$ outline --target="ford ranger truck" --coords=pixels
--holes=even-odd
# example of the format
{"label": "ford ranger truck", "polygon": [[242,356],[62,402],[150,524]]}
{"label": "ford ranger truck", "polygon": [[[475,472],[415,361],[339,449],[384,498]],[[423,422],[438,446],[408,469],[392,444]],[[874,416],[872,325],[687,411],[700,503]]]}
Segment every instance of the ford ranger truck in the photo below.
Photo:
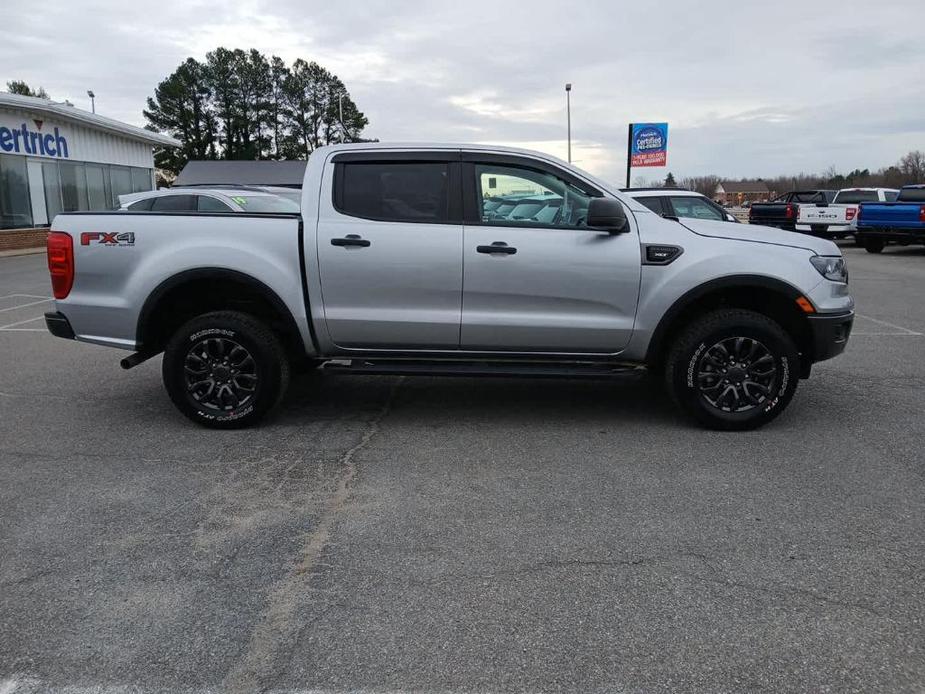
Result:
{"label": "ford ranger truck", "polygon": [[899,191],[895,189],[879,188],[851,188],[838,191],[831,203],[800,204],[796,230],[801,231],[808,231],[812,234],[840,240],[855,232],[857,225],[857,212],[861,203],[875,201],[894,201]]}
{"label": "ford ranger truck", "polygon": [[920,243],[925,244],[925,185],[910,185],[902,187],[895,202],[865,202],[860,205],[857,224],[856,239],[869,253],[880,253],[889,242],[905,245]]}
{"label": "ford ranger truck", "polygon": [[[645,367],[659,377],[681,410],[709,428],[748,429],[768,423],[786,407],[813,364],[844,351],[854,316],[845,261],[833,242],[774,229],[707,220],[662,217],[602,180],[549,155],[504,147],[365,143],[322,147],[311,154],[305,170],[300,213],[118,211],[61,213],[54,219],[47,252],[56,306],[46,317],[48,329],[56,336],[132,351],[121,363],[127,369],[162,353],[162,377],[171,401],[191,420],[216,429],[254,424],[281,401],[292,369],[320,368],[324,374],[612,377]],[[558,202],[549,219],[500,219],[485,210],[484,199],[521,193]]]}
{"label": "ford ranger truck", "polygon": [[824,203],[830,202],[834,197],[836,191],[820,190],[811,190],[807,191],[792,191],[779,196],[770,202],[762,203],[752,203],[749,209],[749,223],[754,225],[771,226],[791,231],[795,230],[801,204]]}

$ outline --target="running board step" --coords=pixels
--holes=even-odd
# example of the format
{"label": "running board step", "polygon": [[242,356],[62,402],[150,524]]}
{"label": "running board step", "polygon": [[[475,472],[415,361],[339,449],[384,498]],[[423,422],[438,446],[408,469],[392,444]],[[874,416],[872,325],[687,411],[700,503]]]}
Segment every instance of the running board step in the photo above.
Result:
{"label": "running board step", "polygon": [[644,372],[644,367],[609,363],[491,362],[418,361],[404,360],[375,360],[355,359],[327,361],[321,368],[325,372],[360,375],[482,376],[549,378],[604,378],[622,376]]}

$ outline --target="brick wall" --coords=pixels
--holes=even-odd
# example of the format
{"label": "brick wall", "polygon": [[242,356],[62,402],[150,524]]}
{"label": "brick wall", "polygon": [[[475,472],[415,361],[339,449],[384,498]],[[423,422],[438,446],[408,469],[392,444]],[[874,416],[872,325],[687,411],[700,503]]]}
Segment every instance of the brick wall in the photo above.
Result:
{"label": "brick wall", "polygon": [[36,229],[28,229],[0,230],[0,251],[28,249],[45,247],[48,230],[47,228],[40,228]]}

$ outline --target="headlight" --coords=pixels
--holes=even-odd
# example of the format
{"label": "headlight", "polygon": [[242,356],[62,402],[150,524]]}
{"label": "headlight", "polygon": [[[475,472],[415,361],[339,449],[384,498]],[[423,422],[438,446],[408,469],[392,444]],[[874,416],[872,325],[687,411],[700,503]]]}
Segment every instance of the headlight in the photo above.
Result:
{"label": "headlight", "polygon": [[846,263],[843,257],[821,256],[812,256],[810,261],[820,274],[832,281],[846,283],[848,282],[848,273]]}

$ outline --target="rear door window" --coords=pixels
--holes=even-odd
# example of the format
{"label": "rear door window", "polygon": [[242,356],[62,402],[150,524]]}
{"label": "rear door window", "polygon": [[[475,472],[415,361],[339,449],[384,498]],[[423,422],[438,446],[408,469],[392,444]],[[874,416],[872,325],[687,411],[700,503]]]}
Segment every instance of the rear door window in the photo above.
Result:
{"label": "rear door window", "polygon": [[649,209],[657,214],[662,215],[666,214],[666,210],[663,203],[663,198],[659,196],[646,196],[644,197],[635,198],[637,201]]}
{"label": "rear door window", "polygon": [[168,211],[189,212],[197,210],[196,196],[190,195],[169,195],[155,198],[151,210],[164,212]]}
{"label": "rear door window", "polygon": [[449,219],[449,204],[448,190],[449,164],[444,162],[346,162],[337,164],[334,193],[335,208],[343,214],[382,221],[431,223],[446,223]]}

